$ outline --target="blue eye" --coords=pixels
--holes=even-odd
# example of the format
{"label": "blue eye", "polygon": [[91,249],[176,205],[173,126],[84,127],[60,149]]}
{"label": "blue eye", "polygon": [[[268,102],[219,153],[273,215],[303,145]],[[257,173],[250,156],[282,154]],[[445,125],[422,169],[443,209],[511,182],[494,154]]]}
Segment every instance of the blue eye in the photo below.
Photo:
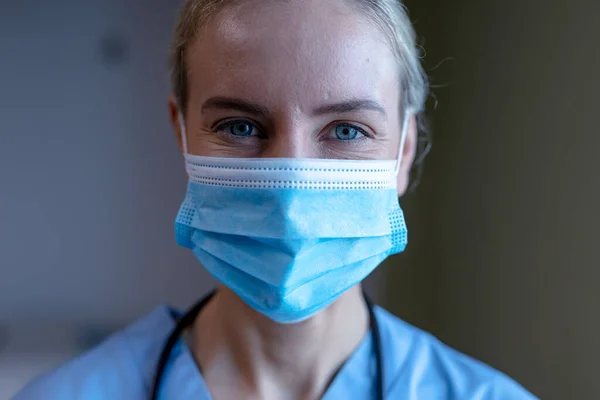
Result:
{"label": "blue eye", "polygon": [[247,122],[241,121],[236,122],[232,122],[228,127],[230,133],[235,136],[253,136],[256,130],[254,126]]}
{"label": "blue eye", "polygon": [[223,132],[226,134],[237,137],[243,137],[260,136],[261,133],[254,123],[244,120],[234,120],[232,121],[227,121],[221,124],[215,128],[215,132]]}
{"label": "blue eye", "polygon": [[361,130],[351,125],[343,124],[335,127],[335,132],[337,139],[342,140],[352,140],[358,137],[365,136]]}

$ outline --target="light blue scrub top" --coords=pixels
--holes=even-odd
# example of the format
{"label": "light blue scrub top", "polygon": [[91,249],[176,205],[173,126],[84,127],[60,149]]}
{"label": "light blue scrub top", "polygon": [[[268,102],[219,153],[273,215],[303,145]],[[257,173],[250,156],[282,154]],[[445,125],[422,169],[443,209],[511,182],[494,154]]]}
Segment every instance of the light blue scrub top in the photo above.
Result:
{"label": "light blue scrub top", "polygon": [[[380,330],[385,377],[386,399],[398,400],[403,399],[532,399],[536,398],[507,376],[485,365],[446,346],[429,334],[406,323],[377,306],[375,312]],[[88,400],[145,400],[149,397],[157,361],[166,339],[175,325],[172,312],[168,307],[163,306],[156,309],[144,318],[110,337],[90,351],[32,382],[17,395],[13,400],[27,400],[42,399],[65,400],[81,399]],[[368,334],[343,367],[328,389],[322,400],[376,399],[376,366],[371,334]],[[204,400],[212,399],[206,385],[185,342],[181,339],[173,351],[162,382],[161,399]]]}

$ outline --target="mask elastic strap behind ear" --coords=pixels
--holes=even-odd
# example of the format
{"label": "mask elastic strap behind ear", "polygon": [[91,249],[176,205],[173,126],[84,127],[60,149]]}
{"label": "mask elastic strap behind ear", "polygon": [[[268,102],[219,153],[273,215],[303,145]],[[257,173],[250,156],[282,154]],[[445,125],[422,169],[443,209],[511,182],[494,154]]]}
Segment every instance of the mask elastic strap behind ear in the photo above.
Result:
{"label": "mask elastic strap behind ear", "polygon": [[408,131],[409,126],[410,118],[413,114],[412,110],[408,109],[405,111],[404,120],[402,125],[402,129],[397,157],[396,161],[395,172],[396,177],[398,175],[401,164],[405,143]]}
{"label": "mask elastic strap behind ear", "polygon": [[181,111],[178,112],[178,117],[179,121],[181,138],[184,156],[188,154],[187,138],[187,134],[185,126],[185,122],[184,117]]}

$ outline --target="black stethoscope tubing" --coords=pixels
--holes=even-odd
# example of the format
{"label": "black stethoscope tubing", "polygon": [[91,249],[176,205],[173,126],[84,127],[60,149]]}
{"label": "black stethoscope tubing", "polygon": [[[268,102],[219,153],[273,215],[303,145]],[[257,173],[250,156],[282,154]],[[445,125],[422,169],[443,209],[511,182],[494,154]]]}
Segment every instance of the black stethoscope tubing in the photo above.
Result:
{"label": "black stethoscope tubing", "polygon": [[[155,371],[151,394],[151,400],[158,400],[158,395],[162,379],[164,376],[171,352],[185,329],[192,325],[197,316],[202,309],[214,295],[216,291],[213,291],[198,302],[181,317],[165,343],[162,349]],[[385,400],[385,388],[384,384],[382,350],[380,334],[378,323],[374,311],[374,307],[368,296],[365,293],[364,297],[368,308],[370,328],[372,332],[374,351],[376,359],[376,381],[377,399],[381,400]]]}

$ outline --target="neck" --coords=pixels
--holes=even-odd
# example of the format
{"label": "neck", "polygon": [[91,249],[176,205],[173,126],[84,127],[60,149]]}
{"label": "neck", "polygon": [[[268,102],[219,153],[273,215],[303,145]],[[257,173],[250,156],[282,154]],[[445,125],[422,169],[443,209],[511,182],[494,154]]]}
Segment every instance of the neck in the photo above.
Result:
{"label": "neck", "polygon": [[368,313],[359,284],[343,294],[333,304],[307,320],[294,324],[278,324],[252,309],[228,288],[221,287],[215,296],[200,314],[194,323],[191,338],[191,349],[214,398],[258,398],[262,399],[301,398],[320,398],[338,370],[353,352],[366,334],[368,329]]}

